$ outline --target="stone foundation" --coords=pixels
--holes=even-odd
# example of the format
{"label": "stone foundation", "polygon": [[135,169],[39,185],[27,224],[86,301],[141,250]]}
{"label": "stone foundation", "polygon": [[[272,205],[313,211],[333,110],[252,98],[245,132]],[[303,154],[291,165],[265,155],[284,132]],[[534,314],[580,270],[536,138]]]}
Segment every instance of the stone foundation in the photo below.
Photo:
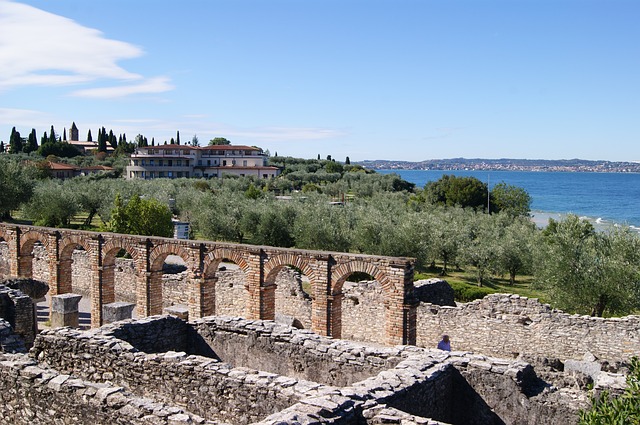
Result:
{"label": "stone foundation", "polygon": [[[274,425],[300,423],[329,424],[437,423],[466,424],[577,424],[577,410],[587,406],[587,393],[576,388],[555,388],[542,382],[528,363],[457,352],[452,353],[409,346],[382,347],[332,339],[272,322],[225,317],[204,318],[189,324],[170,315],[122,322],[86,332],[66,328],[44,331],[37,339],[28,359],[20,358],[0,362],[4,373],[32,376],[20,380],[20,398],[9,398],[10,406],[0,406],[0,414],[7,414],[17,423],[45,423],[46,413],[34,419],[33,408],[24,408],[41,388],[40,380],[51,382],[54,376],[61,376],[54,386],[45,391],[50,403],[66,402],[69,394],[94,388],[87,397],[76,398],[65,417],[79,411],[92,412],[96,388],[104,388],[102,401],[113,394],[116,399],[102,414],[111,415],[113,423],[141,398],[161,405],[185,421],[160,423],[214,423]],[[1,378],[0,393],[18,394],[14,380]],[[63,388],[66,383],[74,389]]]}

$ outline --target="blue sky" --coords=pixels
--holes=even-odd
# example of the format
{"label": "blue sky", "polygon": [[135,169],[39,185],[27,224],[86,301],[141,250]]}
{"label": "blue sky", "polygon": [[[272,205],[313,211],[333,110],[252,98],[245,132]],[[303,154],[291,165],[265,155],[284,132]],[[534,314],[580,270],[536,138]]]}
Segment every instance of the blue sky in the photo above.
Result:
{"label": "blue sky", "polygon": [[0,1],[0,140],[8,141],[12,125],[25,136],[35,127],[39,138],[53,124],[58,132],[76,122],[82,138],[103,126],[132,140],[139,133],[162,143],[179,133],[182,143],[197,135],[202,146],[214,137],[226,137],[235,144],[256,145],[277,154],[308,158],[331,155],[338,160],[388,159],[417,161],[447,157],[640,160],[640,2],[635,0],[384,0],[183,0],[67,0]]}

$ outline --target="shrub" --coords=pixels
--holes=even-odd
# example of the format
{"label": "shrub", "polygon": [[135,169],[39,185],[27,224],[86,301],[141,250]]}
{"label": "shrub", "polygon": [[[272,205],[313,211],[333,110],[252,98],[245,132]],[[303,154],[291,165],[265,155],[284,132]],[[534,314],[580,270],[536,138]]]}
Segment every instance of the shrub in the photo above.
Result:
{"label": "shrub", "polygon": [[456,301],[465,302],[469,302],[474,300],[483,298],[488,295],[496,292],[489,288],[476,286],[458,282],[448,282],[454,291],[454,296]]}

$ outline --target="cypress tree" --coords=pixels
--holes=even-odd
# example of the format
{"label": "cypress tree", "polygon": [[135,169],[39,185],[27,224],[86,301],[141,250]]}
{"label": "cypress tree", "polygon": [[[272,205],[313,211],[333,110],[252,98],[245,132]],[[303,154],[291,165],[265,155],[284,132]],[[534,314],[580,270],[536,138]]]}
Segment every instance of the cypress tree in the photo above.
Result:
{"label": "cypress tree", "polygon": [[180,145],[180,136],[179,131],[177,131],[176,144]]}
{"label": "cypress tree", "polygon": [[67,142],[65,141],[67,141],[66,130],[66,126],[63,130],[63,141]]}
{"label": "cypress tree", "polygon": [[17,153],[22,152],[23,148],[23,144],[22,139],[19,132],[17,131],[15,127],[13,127],[12,130],[9,143],[9,153]]}
{"label": "cypress tree", "polygon": [[92,142],[92,136],[90,128],[88,131],[87,137],[87,141]]}
{"label": "cypress tree", "polygon": [[46,130],[41,138],[41,145],[46,144],[49,140]]}
{"label": "cypress tree", "polygon": [[27,153],[35,151],[38,149],[37,138],[35,129],[32,129],[32,130],[28,137],[27,144],[25,144],[23,148],[23,152]]}
{"label": "cypress tree", "polygon": [[152,139],[151,146],[155,146],[155,140],[153,136]]}
{"label": "cypress tree", "polygon": [[114,148],[112,149],[116,149],[118,144],[117,145],[117,140],[111,129],[108,136],[108,140],[109,144]]}
{"label": "cypress tree", "polygon": [[49,142],[54,143],[58,142],[57,141],[55,133],[54,127],[52,124],[51,127],[49,137]]}
{"label": "cypress tree", "polygon": [[4,153],[5,151],[4,141],[0,141],[0,153]]}
{"label": "cypress tree", "polygon": [[346,165],[350,165],[350,159],[347,155],[345,162]]}

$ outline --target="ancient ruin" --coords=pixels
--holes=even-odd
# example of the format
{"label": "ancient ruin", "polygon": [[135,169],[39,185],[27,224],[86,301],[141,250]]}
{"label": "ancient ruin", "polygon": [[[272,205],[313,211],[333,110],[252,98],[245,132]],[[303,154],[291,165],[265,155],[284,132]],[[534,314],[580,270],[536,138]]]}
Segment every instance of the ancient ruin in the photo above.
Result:
{"label": "ancient ruin", "polygon": [[[412,282],[413,260],[191,241],[1,225],[0,230],[0,277],[31,277],[50,283],[49,296],[62,306],[58,311],[73,318],[73,300],[88,299],[92,315],[85,331],[68,326],[37,331],[35,307],[42,293],[30,292],[31,284],[0,286],[0,424],[90,423],[225,424],[523,424],[576,424],[579,410],[588,407],[589,388],[618,390],[624,384],[623,372],[630,357],[640,352],[640,316],[607,319],[565,314],[534,299],[499,293],[456,307],[443,281]],[[433,349],[443,331],[452,335],[452,353]],[[354,272],[365,272],[371,280],[350,283],[347,279]],[[171,253],[184,258],[180,265],[164,263]]]}

